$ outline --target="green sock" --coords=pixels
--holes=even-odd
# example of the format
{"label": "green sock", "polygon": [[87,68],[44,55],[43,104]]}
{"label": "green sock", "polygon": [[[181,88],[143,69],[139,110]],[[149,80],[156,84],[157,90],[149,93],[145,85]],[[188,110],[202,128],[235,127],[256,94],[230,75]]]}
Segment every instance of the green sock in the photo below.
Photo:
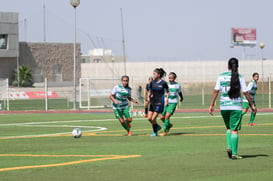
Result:
{"label": "green sock", "polygon": [[253,123],[255,118],[256,114],[252,112],[250,118],[249,123]]}
{"label": "green sock", "polygon": [[237,155],[238,147],[238,134],[231,134],[231,141],[232,151],[232,155]]}
{"label": "green sock", "polygon": [[125,130],[129,131],[131,129],[129,128],[127,123],[121,123],[121,124]]}
{"label": "green sock", "polygon": [[227,148],[230,149],[232,148],[231,143],[231,137],[230,130],[227,130],[226,132],[226,136]]}
{"label": "green sock", "polygon": [[165,131],[169,128],[170,124],[170,120],[169,119],[165,119],[164,124],[164,131]]}

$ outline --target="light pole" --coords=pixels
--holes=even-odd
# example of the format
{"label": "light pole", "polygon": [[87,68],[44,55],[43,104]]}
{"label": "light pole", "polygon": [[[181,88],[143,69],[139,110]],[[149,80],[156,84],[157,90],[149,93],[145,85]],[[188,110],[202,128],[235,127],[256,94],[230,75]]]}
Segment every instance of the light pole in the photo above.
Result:
{"label": "light pole", "polygon": [[264,105],[264,77],[263,62],[264,59],[263,54],[263,49],[265,46],[266,45],[262,42],[260,42],[259,46],[261,50],[261,67],[262,81],[262,101]]}
{"label": "light pole", "polygon": [[74,21],[75,25],[74,23],[74,50],[73,67],[73,88],[74,86],[73,91],[73,108],[75,111],[76,107],[76,9],[80,4],[80,0],[70,0],[70,4],[74,7],[74,19],[75,17]]}

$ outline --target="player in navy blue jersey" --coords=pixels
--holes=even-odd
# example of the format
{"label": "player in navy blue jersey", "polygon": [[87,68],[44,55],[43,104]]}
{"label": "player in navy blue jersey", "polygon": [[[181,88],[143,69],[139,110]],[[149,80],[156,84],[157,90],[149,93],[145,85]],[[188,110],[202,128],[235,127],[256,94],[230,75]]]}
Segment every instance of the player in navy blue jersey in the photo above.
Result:
{"label": "player in navy blue jersey", "polygon": [[148,115],[148,119],[151,123],[152,124],[153,132],[151,136],[158,136],[158,132],[161,128],[157,123],[157,121],[156,120],[158,115],[163,112],[165,104],[166,105],[168,105],[169,89],[167,83],[167,82],[162,79],[166,74],[166,72],[161,68],[156,68],[153,72],[153,76],[154,80],[150,83],[148,94],[148,102],[150,102],[150,105]]}

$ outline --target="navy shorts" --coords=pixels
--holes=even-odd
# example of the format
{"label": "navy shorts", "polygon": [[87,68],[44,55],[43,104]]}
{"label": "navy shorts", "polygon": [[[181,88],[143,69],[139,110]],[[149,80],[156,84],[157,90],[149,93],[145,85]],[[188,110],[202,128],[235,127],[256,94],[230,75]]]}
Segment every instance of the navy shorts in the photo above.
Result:
{"label": "navy shorts", "polygon": [[149,111],[153,112],[162,113],[164,109],[164,101],[158,99],[156,100],[152,100],[150,104]]}

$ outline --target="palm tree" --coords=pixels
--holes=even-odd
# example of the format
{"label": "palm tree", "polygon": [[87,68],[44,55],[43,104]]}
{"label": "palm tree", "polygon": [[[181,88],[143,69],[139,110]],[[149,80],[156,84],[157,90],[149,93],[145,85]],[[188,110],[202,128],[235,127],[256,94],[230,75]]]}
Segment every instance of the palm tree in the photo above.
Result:
{"label": "palm tree", "polygon": [[[32,77],[32,73],[31,69],[27,66],[21,65],[23,66],[19,66],[19,86],[24,87],[29,87],[33,86],[34,82]],[[17,86],[18,84],[18,77],[17,70],[15,70],[14,73],[14,79],[12,83],[12,85]]]}

